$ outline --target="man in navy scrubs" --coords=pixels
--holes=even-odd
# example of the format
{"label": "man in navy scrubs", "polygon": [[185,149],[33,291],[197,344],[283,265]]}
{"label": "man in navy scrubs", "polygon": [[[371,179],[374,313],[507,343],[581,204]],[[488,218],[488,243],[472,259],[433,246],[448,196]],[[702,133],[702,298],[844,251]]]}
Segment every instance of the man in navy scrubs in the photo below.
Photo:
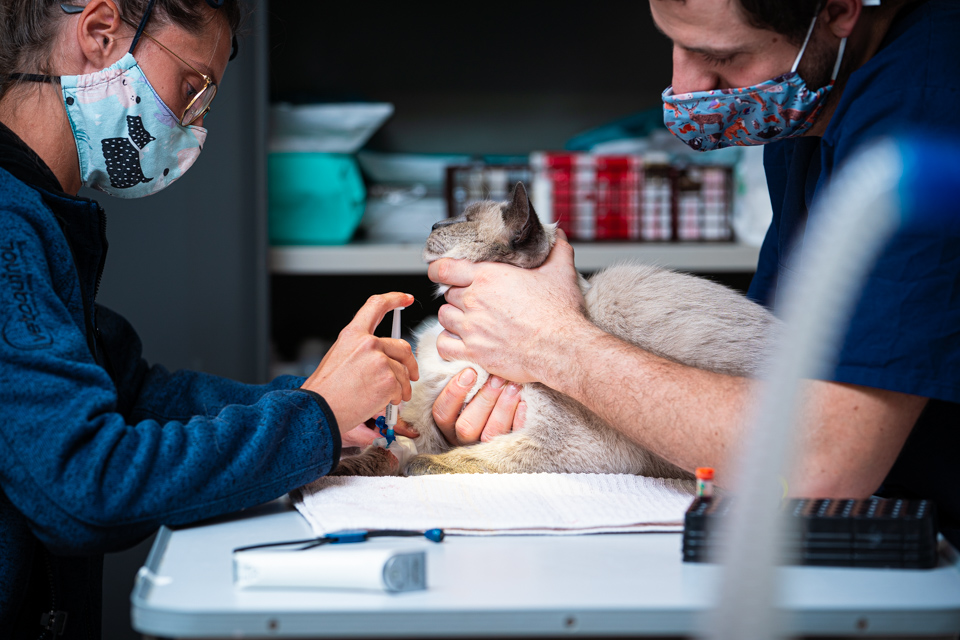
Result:
{"label": "man in navy scrubs", "polygon": [[[766,144],[765,163],[774,216],[748,296],[776,310],[777,280],[794,254],[801,251],[809,207],[838,167],[863,143],[884,134],[907,130],[948,134],[959,131],[953,113],[960,104],[960,64],[955,42],[960,29],[960,2],[945,0],[649,0],[655,24],[673,43],[673,84],[664,94],[666,126],[693,148],[704,151],[731,143]],[[574,274],[572,248],[561,240],[543,267],[529,271],[498,264],[443,260],[430,265],[430,278],[451,285],[439,318],[448,332],[437,343],[443,357],[475,360],[497,376],[462,412],[458,411],[466,392],[455,378],[434,407],[438,423],[452,441],[471,442],[522,427],[523,406],[503,381],[539,381],[575,398],[632,439],[685,469],[712,464],[722,479],[737,446],[754,385],[750,380],[710,373],[663,360],[604,333],[585,320]],[[794,495],[859,498],[880,491],[936,499],[944,532],[959,544],[960,492],[954,489],[953,469],[960,444],[960,239],[945,235],[902,234],[887,249],[872,272],[832,375],[806,383],[802,454],[789,488]],[[747,125],[729,131],[699,127],[710,108],[734,114]]]}

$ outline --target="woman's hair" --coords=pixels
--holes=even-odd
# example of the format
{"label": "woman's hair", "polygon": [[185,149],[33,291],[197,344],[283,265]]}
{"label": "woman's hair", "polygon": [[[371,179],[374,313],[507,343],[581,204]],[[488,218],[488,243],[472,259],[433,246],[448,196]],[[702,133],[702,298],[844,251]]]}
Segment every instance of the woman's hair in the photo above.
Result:
{"label": "woman's hair", "polygon": [[[56,75],[51,58],[57,36],[69,15],[62,10],[60,0],[3,0],[0,4],[0,76],[5,77],[12,73],[37,73],[47,75]],[[206,0],[156,0],[147,26],[160,24],[177,26],[193,34],[201,33],[210,17],[218,14],[222,15],[234,35],[239,28],[242,16],[239,0],[223,0],[221,7],[213,10]],[[114,0],[122,14],[138,24],[146,10],[149,0]],[[0,89],[0,98],[4,95],[11,84],[5,82]],[[84,4],[83,0],[73,0],[77,4]]]}

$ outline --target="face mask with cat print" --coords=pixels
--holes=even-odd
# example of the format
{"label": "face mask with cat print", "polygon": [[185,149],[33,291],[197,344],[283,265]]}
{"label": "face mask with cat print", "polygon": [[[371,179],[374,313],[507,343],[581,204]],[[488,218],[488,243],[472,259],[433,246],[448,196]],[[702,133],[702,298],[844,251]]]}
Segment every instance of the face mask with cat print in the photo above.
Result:
{"label": "face mask with cat print", "polygon": [[[466,361],[444,361],[438,354],[435,341],[443,328],[433,319],[417,332],[417,358],[421,379],[413,384],[413,397],[401,408],[401,417],[421,433],[415,442],[420,455],[413,457],[401,472],[410,475],[445,473],[623,473],[680,478],[692,476],[631,441],[575,401],[538,383],[524,384],[520,395],[527,406],[525,429],[470,446],[452,447],[443,437],[432,416],[433,404],[448,382],[466,368],[474,368],[480,375],[470,394],[476,393],[489,376],[479,365]],[[580,278],[589,319],[601,329],[654,354],[687,365],[735,376],[756,375],[780,323],[765,309],[740,294],[708,280],[647,265],[622,264],[601,271],[587,280]],[[555,225],[542,225],[519,182],[508,202],[485,201],[470,205],[462,216],[436,223],[422,253],[426,262],[444,258],[502,262],[525,268],[535,268],[545,261],[555,241]],[[373,447],[358,455],[342,459],[335,475],[386,475],[396,473],[395,462],[391,465],[381,449]]]}
{"label": "face mask with cat print", "polygon": [[59,77],[64,103],[77,147],[81,178],[84,185],[119,198],[139,198],[157,193],[185,174],[198,158],[207,134],[207,129],[194,125],[184,126],[151,85],[132,54],[128,52],[112,66],[92,74]]}

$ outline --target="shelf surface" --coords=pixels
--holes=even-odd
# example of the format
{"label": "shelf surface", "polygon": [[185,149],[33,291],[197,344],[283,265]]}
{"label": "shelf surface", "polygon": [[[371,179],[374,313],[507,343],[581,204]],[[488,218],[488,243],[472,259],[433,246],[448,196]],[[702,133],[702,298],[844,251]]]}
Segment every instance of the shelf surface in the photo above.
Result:
{"label": "shelf surface", "polygon": [[[573,243],[577,268],[585,272],[594,271],[613,264],[628,261],[650,264],[686,271],[705,273],[728,272],[754,272],[760,248],[732,243],[604,243]],[[293,246],[273,247],[270,252],[270,269],[273,274],[295,275],[354,274],[426,274],[427,265],[421,261],[422,244],[369,244],[357,243],[339,246]]]}

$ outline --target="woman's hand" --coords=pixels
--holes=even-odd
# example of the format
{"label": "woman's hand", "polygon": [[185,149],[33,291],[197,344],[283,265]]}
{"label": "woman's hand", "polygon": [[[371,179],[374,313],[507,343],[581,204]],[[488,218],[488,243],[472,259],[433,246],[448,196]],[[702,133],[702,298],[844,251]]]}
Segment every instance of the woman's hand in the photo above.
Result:
{"label": "woman's hand", "polygon": [[520,385],[509,383],[498,377],[491,376],[467,405],[463,403],[478,377],[474,369],[466,369],[448,383],[435,401],[432,412],[434,420],[446,440],[453,445],[471,444],[480,441],[488,441],[494,437],[522,429],[524,425],[526,406],[520,399]]}
{"label": "woman's hand", "polygon": [[418,367],[409,344],[403,340],[375,337],[373,332],[386,313],[396,308],[409,306],[415,300],[408,294],[395,292],[371,297],[342,331],[315,371],[301,387],[319,393],[326,401],[335,415],[342,435],[353,430],[359,424],[383,411],[387,404],[397,404],[411,397],[410,381],[419,379]]}

